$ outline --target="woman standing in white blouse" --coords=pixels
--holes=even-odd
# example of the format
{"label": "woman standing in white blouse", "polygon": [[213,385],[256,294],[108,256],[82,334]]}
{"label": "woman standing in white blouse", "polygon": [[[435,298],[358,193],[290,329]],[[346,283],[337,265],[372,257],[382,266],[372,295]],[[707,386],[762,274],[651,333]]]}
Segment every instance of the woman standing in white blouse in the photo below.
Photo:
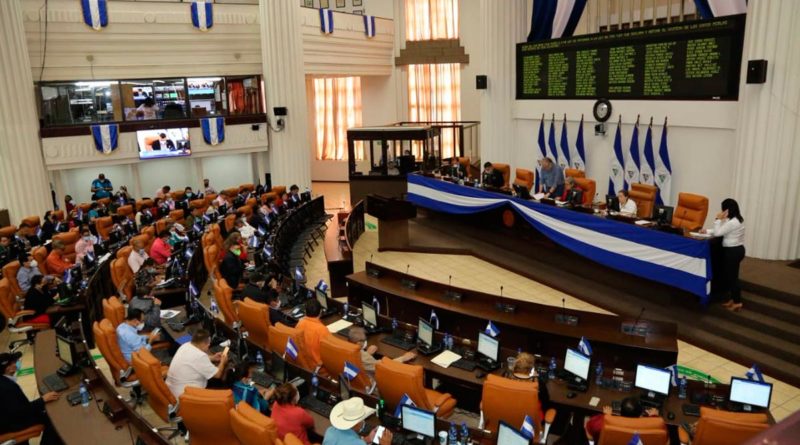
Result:
{"label": "woman standing in white blouse", "polygon": [[744,239],[745,229],[742,216],[740,212],[738,203],[734,200],[729,198],[724,200],[721,205],[722,211],[717,214],[713,228],[707,229],[706,233],[722,238],[723,253],[722,258],[722,275],[723,292],[730,292],[730,299],[722,305],[733,311],[738,311],[742,309],[743,305],[741,301],[741,290],[739,280],[739,266],[745,255]]}

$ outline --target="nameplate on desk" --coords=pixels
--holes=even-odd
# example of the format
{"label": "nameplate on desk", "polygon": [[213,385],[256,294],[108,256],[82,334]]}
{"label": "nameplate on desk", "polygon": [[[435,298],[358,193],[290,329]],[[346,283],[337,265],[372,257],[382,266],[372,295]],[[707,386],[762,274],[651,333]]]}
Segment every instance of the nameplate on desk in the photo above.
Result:
{"label": "nameplate on desk", "polygon": [[571,326],[576,326],[579,321],[579,317],[572,315],[561,313],[555,314],[555,319],[556,323]]}
{"label": "nameplate on desk", "polygon": [[381,276],[381,272],[379,269],[373,268],[367,268],[366,271],[368,276],[374,278],[378,278]]}
{"label": "nameplate on desk", "polygon": [[621,332],[628,335],[645,337],[649,334],[650,330],[649,325],[645,322],[640,322],[636,323],[630,322],[624,322],[621,326]]}
{"label": "nameplate on desk", "polygon": [[455,302],[461,302],[463,299],[463,294],[459,292],[451,290],[447,290],[444,294],[445,298]]}
{"label": "nameplate on desk", "polygon": [[406,288],[413,290],[417,290],[419,283],[415,280],[414,280],[407,278],[402,278],[401,281],[401,285]]}
{"label": "nameplate on desk", "polygon": [[508,303],[496,303],[494,307],[497,311],[505,313],[514,313],[516,310],[516,305]]}

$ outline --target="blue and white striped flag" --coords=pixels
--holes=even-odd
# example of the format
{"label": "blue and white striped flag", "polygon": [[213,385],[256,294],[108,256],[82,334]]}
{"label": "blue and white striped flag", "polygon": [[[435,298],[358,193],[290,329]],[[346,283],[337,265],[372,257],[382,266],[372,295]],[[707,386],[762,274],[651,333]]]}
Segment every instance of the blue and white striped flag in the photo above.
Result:
{"label": "blue and white striped flag", "polygon": [[203,214],[203,219],[206,223],[210,223],[211,221],[211,216],[208,214]]}
{"label": "blue and white striped flag", "polygon": [[562,126],[562,129],[560,141],[560,146],[561,150],[559,156],[558,163],[562,170],[563,171],[571,166],[570,155],[570,150],[568,142],[567,127],[566,116],[565,114],[564,119]]}
{"label": "blue and white striped flag", "polygon": [[625,189],[627,190],[631,188],[631,184],[640,182],[639,176],[640,170],[640,157],[638,135],[638,119],[634,126],[629,148],[629,152],[625,162]]}
{"label": "blue and white striped flag", "polygon": [[92,263],[95,261],[95,257],[92,251],[87,251],[84,257],[85,258],[87,263]]}
{"label": "blue and white striped flag", "polygon": [[679,381],[678,364],[674,364],[666,368],[670,371],[671,375],[671,385],[673,386],[677,386]]}
{"label": "blue and white striped flag", "polygon": [[520,430],[521,434],[530,440],[533,439],[535,432],[534,422],[532,418],[528,415],[526,415]]}
{"label": "blue and white striped flag", "polygon": [[584,119],[582,114],[581,119],[578,127],[578,131],[576,140],[570,156],[571,162],[571,167],[580,170],[585,171],[585,148],[583,135],[583,131]]}
{"label": "blue and white striped flag", "polygon": [[333,11],[329,9],[319,8],[320,21],[320,25],[322,33],[327,34],[332,34],[334,30]]}
{"label": "blue and white striped flag", "polygon": [[591,356],[592,354],[592,348],[588,340],[583,336],[582,336],[579,342],[578,347],[579,351],[583,354],[587,356]]}
{"label": "blue and white striped flag", "polygon": [[551,125],[549,130],[548,143],[550,151],[550,156],[555,164],[559,164],[559,160],[558,149],[556,143],[554,120],[554,115],[551,121]]}
{"label": "blue and white striped flag", "polygon": [[302,268],[299,266],[295,268],[294,275],[296,280],[301,282],[305,280],[305,277]]}
{"label": "blue and white striped flag", "polygon": [[402,406],[406,405],[414,407],[417,405],[413,401],[408,395],[407,393],[404,393],[397,405],[394,413],[394,417],[397,418],[401,417],[402,411]]}
{"label": "blue and white striped flag", "polygon": [[192,227],[195,232],[198,233],[202,233],[203,229],[200,225],[199,223],[194,223]]}
{"label": "blue and white striped flag", "polygon": [[285,349],[285,354],[289,356],[292,360],[296,360],[298,356],[298,349],[291,337],[289,337],[286,344]]}
{"label": "blue and white striped flag", "polygon": [[351,381],[360,373],[360,369],[353,364],[348,361],[344,361],[344,368],[343,373],[346,378]]}
{"label": "blue and white striped flag", "polygon": [[439,320],[434,310],[431,310],[431,314],[429,320],[430,324],[433,325],[436,330],[440,329],[439,328]]}
{"label": "blue and white striped flag", "polygon": [[55,226],[54,232],[60,232],[61,230],[61,226],[62,224],[59,220]]}
{"label": "blue and white striped flag", "polygon": [[644,445],[642,441],[638,432],[634,433],[631,439],[628,444],[629,445]]}
{"label": "blue and white striped flag", "polygon": [[484,332],[488,335],[492,337],[496,337],[499,335],[500,331],[492,321],[490,320],[487,325]]}
{"label": "blue and white striped flag", "polygon": [[550,0],[548,1],[537,1],[533,2],[533,7],[531,25],[531,30],[527,39],[528,42],[566,37],[572,36],[579,21],[583,13],[587,0]]}
{"label": "blue and white striped flag", "polygon": [[318,289],[323,292],[327,292],[329,288],[329,285],[323,280],[325,279],[321,279],[318,281],[317,288]]}
{"label": "blue and white striped flag", "polygon": [[534,188],[534,193],[538,193],[540,188],[541,160],[547,157],[547,150],[545,140],[544,117],[544,113],[540,122],[538,137],[537,141],[539,150],[537,154],[536,172]]}
{"label": "blue and white striped flag", "polygon": [[72,268],[69,268],[64,271],[62,278],[63,283],[67,284],[71,284],[72,278],[72,276],[71,272]]}
{"label": "blue and white striped flag", "polygon": [[265,245],[262,251],[264,255],[268,258],[271,258],[273,254],[272,248],[268,245],[269,244]]}
{"label": "blue and white striped flag", "polygon": [[211,1],[201,0],[194,0],[191,5],[191,17],[193,26],[201,31],[207,31],[213,27],[213,4]]}
{"label": "blue and white striped flag", "polygon": [[224,117],[213,117],[211,118],[205,118],[200,120],[204,140],[208,144],[214,146],[223,142],[225,138],[224,127]]}
{"label": "blue and white striped flag", "polygon": [[189,292],[191,296],[196,297],[200,294],[200,292],[196,285],[193,281],[189,280]]}
{"label": "blue and white striped flag", "polygon": [[377,297],[378,296],[373,296],[372,300],[372,304],[375,310],[376,314],[380,314],[380,302]]}
{"label": "blue and white striped flag", "polygon": [[35,236],[40,239],[42,238],[42,234],[43,232],[41,226],[37,226],[35,233]]}
{"label": "blue and white striped flag", "polygon": [[108,25],[108,21],[107,0],[81,0],[82,12],[85,24],[91,27],[95,30],[99,30]]}
{"label": "blue and white striped flag", "polygon": [[644,184],[654,185],[654,155],[652,141],[652,123],[651,121],[646,133],[642,154],[643,159],[641,163],[640,174],[640,182]]}
{"label": "blue and white striped flag", "polygon": [[262,237],[266,235],[266,230],[263,226],[259,225],[257,229],[257,233]]}
{"label": "blue and white striped flag", "polygon": [[746,377],[750,380],[755,380],[762,383],[764,382],[764,378],[759,366],[757,364],[753,364],[749,370],[745,373]]}
{"label": "blue and white striped flag", "polygon": [[375,20],[375,16],[368,15],[364,15],[363,18],[365,29],[365,33],[368,38],[375,37],[376,33]]}
{"label": "blue and white striped flag", "polygon": [[77,219],[82,222],[84,214],[83,209],[79,207],[77,211]]}
{"label": "blue and white striped flag", "polygon": [[258,243],[259,243],[258,237],[254,236],[251,236],[248,241],[249,247],[254,248],[254,249],[258,247]]}
{"label": "blue and white striped flag", "polygon": [[655,184],[658,188],[658,192],[656,198],[656,204],[661,205],[669,203],[671,190],[671,167],[667,143],[667,117],[665,120],[661,135],[660,146],[655,161]]}
{"label": "blue and white striped flag", "polygon": [[743,14],[747,12],[747,0],[695,0],[696,7],[699,15],[702,19],[710,19],[730,15]]}
{"label": "blue and white striped flag", "polygon": [[614,139],[614,152],[612,156],[610,173],[609,177],[608,194],[612,196],[624,188],[624,158],[622,148],[621,123],[621,115],[620,117]]}
{"label": "blue and white striped flag", "polygon": [[95,125],[91,126],[91,131],[95,144],[97,150],[104,154],[109,154],[118,147],[118,124],[107,124],[105,125]]}

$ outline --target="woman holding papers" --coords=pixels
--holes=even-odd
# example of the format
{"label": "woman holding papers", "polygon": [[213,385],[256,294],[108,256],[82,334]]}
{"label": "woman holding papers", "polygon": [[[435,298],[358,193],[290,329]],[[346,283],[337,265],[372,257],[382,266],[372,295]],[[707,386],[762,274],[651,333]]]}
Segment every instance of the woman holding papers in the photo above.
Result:
{"label": "woman holding papers", "polygon": [[730,294],[729,300],[722,305],[733,311],[740,311],[743,306],[741,299],[741,292],[739,280],[739,266],[745,255],[744,239],[745,231],[743,220],[738,204],[735,200],[728,198],[721,203],[722,210],[717,214],[712,228],[706,229],[705,233],[722,238],[723,253],[722,276],[722,291]]}

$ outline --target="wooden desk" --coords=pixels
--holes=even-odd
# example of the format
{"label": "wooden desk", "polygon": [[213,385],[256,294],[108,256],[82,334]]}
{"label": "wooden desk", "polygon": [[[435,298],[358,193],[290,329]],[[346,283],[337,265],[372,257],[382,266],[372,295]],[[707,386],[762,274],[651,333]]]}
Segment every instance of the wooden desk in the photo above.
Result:
{"label": "wooden desk", "polygon": [[344,216],[346,221],[347,214],[340,214],[329,222],[325,233],[324,244],[324,250],[329,276],[330,295],[335,298],[343,297],[347,295],[346,276],[353,273],[354,269],[353,262],[353,254],[347,242],[345,235],[341,235],[343,228],[346,224],[342,224],[340,216]]}
{"label": "wooden desk", "polygon": [[[376,278],[365,271],[348,276],[349,304],[360,307],[362,302],[371,304],[373,296],[378,296],[383,314],[416,326],[419,318],[429,319],[431,309],[435,309],[443,331],[448,331],[458,337],[476,340],[478,332],[483,331],[491,319],[500,330],[501,346],[514,350],[519,348],[549,356],[563,357],[566,348],[575,348],[583,335],[591,342],[594,353],[593,358],[602,361],[606,368],[632,369],[645,358],[649,364],[666,367],[677,362],[677,326],[673,323],[647,321],[651,332],[645,337],[628,335],[621,332],[622,322],[631,321],[618,316],[573,310],[563,310],[556,307],[512,299],[449,286],[398,272],[367,262],[367,270],[375,270],[381,275]],[[578,317],[578,324],[574,326],[557,323],[555,317],[564,313]],[[459,303],[445,297],[446,291],[455,291],[463,296]],[[415,291],[403,285],[402,280],[413,280],[419,284]],[[496,305],[511,305],[516,308],[513,313],[499,311]]]}

